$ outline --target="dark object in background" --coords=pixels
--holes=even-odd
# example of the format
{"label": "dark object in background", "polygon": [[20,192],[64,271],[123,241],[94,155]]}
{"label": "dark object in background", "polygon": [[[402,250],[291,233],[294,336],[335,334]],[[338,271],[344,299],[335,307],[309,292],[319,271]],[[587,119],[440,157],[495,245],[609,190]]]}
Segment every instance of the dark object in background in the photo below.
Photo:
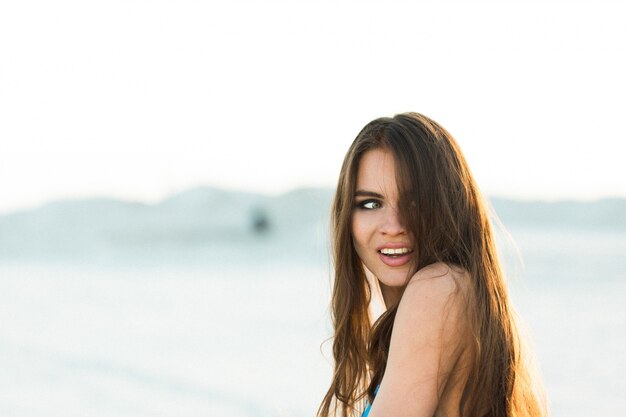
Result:
{"label": "dark object in background", "polygon": [[255,233],[260,234],[264,234],[269,231],[270,225],[269,218],[265,210],[259,208],[255,208],[252,212],[252,228]]}

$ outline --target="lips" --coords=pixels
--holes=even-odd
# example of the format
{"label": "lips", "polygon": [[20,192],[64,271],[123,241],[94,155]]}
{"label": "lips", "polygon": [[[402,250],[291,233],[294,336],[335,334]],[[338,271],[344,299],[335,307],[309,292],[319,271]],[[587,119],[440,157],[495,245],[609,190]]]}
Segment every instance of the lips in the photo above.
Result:
{"label": "lips", "polygon": [[384,264],[391,267],[397,267],[402,266],[406,264],[411,260],[413,253],[413,249],[407,245],[403,243],[395,243],[393,244],[387,244],[377,248],[377,252],[379,257]]}

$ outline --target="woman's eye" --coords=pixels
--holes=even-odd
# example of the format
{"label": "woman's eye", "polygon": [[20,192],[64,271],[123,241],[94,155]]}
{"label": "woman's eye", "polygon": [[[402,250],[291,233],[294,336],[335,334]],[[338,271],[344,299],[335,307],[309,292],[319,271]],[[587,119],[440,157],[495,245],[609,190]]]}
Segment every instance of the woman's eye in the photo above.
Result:
{"label": "woman's eye", "polygon": [[357,206],[364,209],[377,209],[381,207],[382,205],[379,201],[375,200],[367,200],[360,202]]}

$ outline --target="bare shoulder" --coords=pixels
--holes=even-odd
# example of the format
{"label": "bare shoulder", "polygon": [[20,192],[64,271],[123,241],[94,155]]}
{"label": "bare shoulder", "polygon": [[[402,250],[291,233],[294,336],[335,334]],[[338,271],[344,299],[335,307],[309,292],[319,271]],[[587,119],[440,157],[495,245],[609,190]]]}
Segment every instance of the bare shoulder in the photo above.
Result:
{"label": "bare shoulder", "polygon": [[470,280],[468,272],[457,266],[444,263],[437,263],[426,266],[412,276],[406,288],[402,298],[401,304],[412,304],[416,302],[430,304],[435,303],[466,300],[470,286]]}
{"label": "bare shoulder", "polygon": [[431,341],[435,339],[445,339],[446,343],[460,344],[462,334],[467,326],[467,308],[470,297],[468,297],[470,282],[469,274],[463,268],[443,263],[436,263],[421,269],[410,280],[401,298],[396,317],[396,329],[399,337],[406,335],[418,334]]}
{"label": "bare shoulder", "polygon": [[377,396],[372,406],[371,417],[391,415],[396,416],[433,416],[437,410],[446,383],[455,370],[466,343],[465,331],[468,327],[466,320],[464,297],[469,281],[467,273],[457,267],[441,263],[430,265],[420,270],[412,277],[405,290],[398,306],[392,332],[386,368]]}
{"label": "bare shoulder", "polygon": [[427,266],[416,273],[409,282],[401,298],[396,317],[396,328],[398,336],[413,334],[417,331],[419,335],[431,342],[437,340],[451,346],[462,348],[463,336],[468,329],[468,304],[473,297],[469,297],[470,280],[468,272],[459,267],[442,263],[438,263]]}

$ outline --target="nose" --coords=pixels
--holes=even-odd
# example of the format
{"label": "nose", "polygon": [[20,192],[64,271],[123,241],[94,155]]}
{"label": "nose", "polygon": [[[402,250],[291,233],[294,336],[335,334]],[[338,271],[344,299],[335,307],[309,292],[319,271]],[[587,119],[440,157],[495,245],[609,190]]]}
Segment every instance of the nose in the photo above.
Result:
{"label": "nose", "polygon": [[395,236],[398,235],[406,234],[406,230],[404,225],[402,224],[401,219],[396,208],[392,207],[387,207],[385,211],[384,216],[381,223],[380,232],[385,235]]}

